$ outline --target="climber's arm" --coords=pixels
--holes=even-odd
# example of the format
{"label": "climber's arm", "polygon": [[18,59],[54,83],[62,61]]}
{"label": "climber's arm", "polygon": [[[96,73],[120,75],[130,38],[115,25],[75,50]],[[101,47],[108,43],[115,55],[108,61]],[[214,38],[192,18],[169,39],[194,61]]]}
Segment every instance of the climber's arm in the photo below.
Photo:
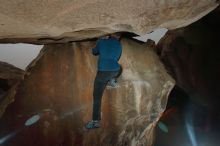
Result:
{"label": "climber's arm", "polygon": [[95,48],[92,49],[92,54],[96,56],[99,55],[99,50],[100,44],[100,40],[98,40],[98,41]]}

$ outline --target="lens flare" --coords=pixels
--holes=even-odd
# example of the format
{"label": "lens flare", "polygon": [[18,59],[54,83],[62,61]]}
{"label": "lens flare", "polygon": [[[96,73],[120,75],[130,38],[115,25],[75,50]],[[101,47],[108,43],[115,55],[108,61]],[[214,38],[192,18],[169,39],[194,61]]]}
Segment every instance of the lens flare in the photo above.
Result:
{"label": "lens flare", "polygon": [[[1,138],[0,139],[0,145],[6,142],[11,139],[24,129],[24,126],[21,126],[23,127],[19,129],[12,132],[5,136]],[[36,114],[38,115],[35,115],[26,120],[25,124],[23,125],[27,126],[30,126],[34,124],[40,119],[40,115]]]}
{"label": "lens flare", "polygon": [[88,105],[84,105],[78,108],[73,109],[75,110],[71,110],[60,115],[60,118],[63,119],[74,114],[83,110],[87,108]]}
{"label": "lens flare", "polygon": [[12,138],[16,135],[21,131],[24,129],[20,129],[15,131],[14,131],[5,136],[1,138],[0,139],[0,145],[1,145]]}
{"label": "lens flare", "polygon": [[25,126],[30,126],[34,124],[38,121],[39,121],[40,117],[40,115],[36,114],[38,115],[35,115],[31,117],[27,120],[26,119]]}
{"label": "lens flare", "polygon": [[168,133],[168,128],[163,122],[159,122],[158,125],[158,126],[164,133]]}
{"label": "lens flare", "polygon": [[185,115],[185,119],[186,129],[189,136],[191,142],[193,146],[198,146],[195,133],[193,121],[194,121],[192,114],[193,109],[192,106],[194,105],[188,105]]}
{"label": "lens flare", "polygon": [[[34,115],[26,120],[23,126],[20,127],[23,127],[19,129],[10,133],[7,135],[1,138],[0,139],[0,145],[1,145],[11,139],[24,129],[26,128],[24,127],[27,127],[37,123],[40,119],[43,113],[44,115],[46,111],[47,112],[51,112],[54,110],[50,109],[45,109],[44,112]],[[74,114],[83,110],[87,108],[88,105],[87,104],[82,106],[81,106],[78,108],[73,109],[75,110],[71,110],[60,115],[60,119],[63,119]]]}

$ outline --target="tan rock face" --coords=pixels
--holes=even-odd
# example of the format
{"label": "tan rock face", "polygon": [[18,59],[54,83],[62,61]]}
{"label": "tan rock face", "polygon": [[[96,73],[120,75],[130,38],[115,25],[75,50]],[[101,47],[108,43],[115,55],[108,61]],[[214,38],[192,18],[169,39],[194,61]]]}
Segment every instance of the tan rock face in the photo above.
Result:
{"label": "tan rock face", "polygon": [[33,146],[58,146],[62,145],[69,146],[96,146],[100,145],[105,146],[140,146],[144,145],[149,146],[153,144],[154,128],[160,116],[165,109],[168,95],[174,84],[173,80],[166,72],[153,50],[154,48],[139,44],[130,40],[122,40],[123,50],[123,54],[120,60],[124,71],[119,79],[119,87],[113,89],[107,88],[104,94],[102,104],[102,124],[101,128],[95,130],[87,131],[83,129],[85,123],[91,119],[92,107],[92,97],[93,83],[96,71],[96,64],[97,58],[91,54],[91,49],[95,44],[95,42],[91,42],[71,43],[63,45],[47,45],[43,50],[38,60],[34,61],[30,66],[24,80],[20,85],[17,93],[15,97],[15,102],[9,106],[0,123],[5,126],[4,130],[6,131],[18,129],[26,119],[35,114],[40,114],[41,118],[39,122],[29,127],[22,131],[12,140],[7,143],[15,146],[27,144]]}
{"label": "tan rock face", "polygon": [[185,26],[197,20],[218,6],[216,0],[174,0],[170,1],[164,0],[113,0],[67,0],[63,1],[53,0],[37,0],[33,1],[19,0],[0,0],[0,34],[1,42],[29,42],[42,43],[63,42],[86,39],[87,38],[92,38],[109,33],[120,31],[126,31],[141,34],[149,32],[157,28],[162,27],[172,29]]}

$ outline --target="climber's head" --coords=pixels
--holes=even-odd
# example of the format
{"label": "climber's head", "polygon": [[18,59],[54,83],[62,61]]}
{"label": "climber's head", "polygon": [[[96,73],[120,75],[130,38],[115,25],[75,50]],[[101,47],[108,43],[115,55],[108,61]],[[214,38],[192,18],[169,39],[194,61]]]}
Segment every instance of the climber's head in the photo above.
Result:
{"label": "climber's head", "polygon": [[122,34],[120,32],[116,32],[116,33],[106,35],[101,37],[103,39],[115,38],[120,41]]}
{"label": "climber's head", "polygon": [[111,33],[110,37],[113,37],[119,40],[121,39],[122,34],[120,32],[117,32],[112,34]]}

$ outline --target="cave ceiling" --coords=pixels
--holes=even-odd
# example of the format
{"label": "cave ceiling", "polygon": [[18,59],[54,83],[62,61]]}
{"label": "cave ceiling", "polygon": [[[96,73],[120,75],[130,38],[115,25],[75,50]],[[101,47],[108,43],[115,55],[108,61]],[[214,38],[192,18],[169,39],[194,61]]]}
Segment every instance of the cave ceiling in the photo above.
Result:
{"label": "cave ceiling", "polygon": [[173,29],[185,26],[196,21],[217,7],[219,3],[215,0],[174,0],[170,1],[162,0],[119,0],[121,1],[113,0],[104,0],[100,1],[96,0],[67,0],[63,1],[51,0],[37,0],[33,1],[21,0],[0,0],[1,3],[0,8],[0,43],[17,43],[22,42],[38,44],[61,43],[89,39],[116,32],[129,32],[141,35],[148,33],[158,28],[164,28]]}

